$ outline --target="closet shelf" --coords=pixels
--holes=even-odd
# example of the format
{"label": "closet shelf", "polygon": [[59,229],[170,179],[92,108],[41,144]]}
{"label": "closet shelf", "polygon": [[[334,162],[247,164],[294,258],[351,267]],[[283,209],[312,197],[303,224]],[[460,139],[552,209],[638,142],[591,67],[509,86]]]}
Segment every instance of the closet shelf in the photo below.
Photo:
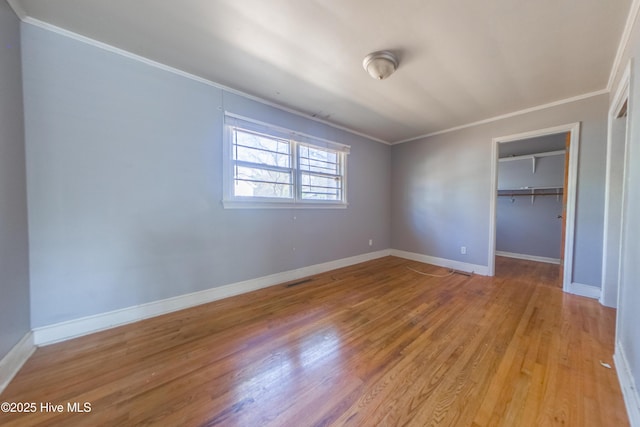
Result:
{"label": "closet shelf", "polygon": [[502,188],[498,188],[498,191],[515,191],[546,190],[562,190],[564,186],[538,186],[540,187],[532,186],[524,186],[526,187]]}
{"label": "closet shelf", "polygon": [[513,156],[500,158],[498,160],[499,162],[503,162],[519,160],[532,160],[532,171],[535,175],[537,163],[538,158],[553,156],[565,155],[565,150],[558,150],[554,151],[537,153],[526,155]]}
{"label": "closet shelf", "polygon": [[563,195],[562,191],[557,193],[542,193],[526,194],[522,193],[518,194],[498,194],[499,197],[511,197],[528,196],[526,197],[535,196],[559,196]]}

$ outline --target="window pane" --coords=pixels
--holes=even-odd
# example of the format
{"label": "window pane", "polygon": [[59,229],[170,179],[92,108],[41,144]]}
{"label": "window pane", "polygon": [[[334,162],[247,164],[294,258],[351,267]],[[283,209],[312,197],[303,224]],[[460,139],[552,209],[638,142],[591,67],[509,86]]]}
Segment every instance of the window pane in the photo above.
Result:
{"label": "window pane", "polygon": [[235,130],[235,140],[233,150],[234,160],[238,160],[267,165],[289,168],[291,156],[289,141],[267,137],[266,136],[239,130]]}
{"label": "window pane", "polygon": [[313,200],[341,200],[342,186],[342,181],[339,176],[330,177],[311,174],[302,173],[302,181],[301,189],[302,199]]}
{"label": "window pane", "polygon": [[292,198],[292,174],[289,172],[283,172],[266,169],[237,166],[235,167],[234,182],[234,193],[236,196],[259,197],[286,198]]}
{"label": "window pane", "polygon": [[338,175],[339,171],[338,153],[304,145],[300,145],[299,152],[300,159],[299,161],[301,171],[316,172]]}

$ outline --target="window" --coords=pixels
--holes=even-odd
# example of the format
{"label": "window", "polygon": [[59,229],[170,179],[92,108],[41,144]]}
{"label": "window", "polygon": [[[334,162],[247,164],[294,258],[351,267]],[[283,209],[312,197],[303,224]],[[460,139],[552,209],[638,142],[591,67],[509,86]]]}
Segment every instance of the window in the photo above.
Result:
{"label": "window", "polygon": [[350,147],[301,134],[291,131],[227,114],[225,118],[226,135],[224,160],[225,164],[225,193],[223,202],[225,207],[346,207],[346,156]]}
{"label": "window", "polygon": [[324,200],[341,201],[343,181],[341,158],[340,153],[303,144],[297,144],[298,160],[298,164],[300,172],[300,178],[301,198],[304,200]]}
{"label": "window", "polygon": [[234,196],[254,197],[291,198],[293,194],[293,183],[291,145],[289,141],[275,138],[253,132],[233,129],[233,146]]}

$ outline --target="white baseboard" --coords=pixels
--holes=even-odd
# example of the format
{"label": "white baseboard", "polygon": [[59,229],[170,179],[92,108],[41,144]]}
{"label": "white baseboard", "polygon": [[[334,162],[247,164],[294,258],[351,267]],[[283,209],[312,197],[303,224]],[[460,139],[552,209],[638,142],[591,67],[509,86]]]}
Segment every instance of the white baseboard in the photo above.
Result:
{"label": "white baseboard", "polygon": [[2,393],[6,387],[33,353],[37,347],[34,344],[34,337],[32,332],[28,332],[0,361],[0,393]]}
{"label": "white baseboard", "polygon": [[496,256],[500,256],[512,258],[532,261],[548,263],[555,264],[560,264],[560,259],[545,257],[535,256],[531,255],[514,253],[501,251],[495,251]]}
{"label": "white baseboard", "polygon": [[[574,282],[569,285],[565,291],[572,294],[595,299],[600,299],[601,295],[601,288],[594,286]],[[558,259],[533,256],[500,251],[496,251],[496,256],[501,256],[519,259],[541,262],[556,264],[560,264],[560,260]]]}
{"label": "white baseboard", "polygon": [[479,275],[488,276],[488,266],[477,265],[458,261],[434,257],[422,254],[421,254],[393,249],[390,251],[391,255],[420,262],[467,272],[472,272]]}
{"label": "white baseboard", "polygon": [[636,387],[634,379],[632,375],[623,349],[619,343],[617,343],[614,355],[614,361],[618,377],[622,391],[631,427],[640,427],[640,396]]}
{"label": "white baseboard", "polygon": [[566,290],[566,292],[577,295],[589,298],[598,299],[599,301],[601,294],[601,289],[598,287],[574,282],[570,284]]}
{"label": "white baseboard", "polygon": [[284,272],[231,284],[157,301],[72,320],[33,329],[34,341],[36,345],[47,345],[149,318],[218,300],[328,271],[391,255],[389,250],[382,250]]}

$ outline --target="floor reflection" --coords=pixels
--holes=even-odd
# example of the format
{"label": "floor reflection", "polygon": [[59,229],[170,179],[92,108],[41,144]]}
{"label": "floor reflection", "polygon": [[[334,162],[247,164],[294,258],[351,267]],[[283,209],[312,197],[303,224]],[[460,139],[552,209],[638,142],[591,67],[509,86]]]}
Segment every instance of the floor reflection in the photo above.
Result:
{"label": "floor reflection", "polygon": [[[237,380],[234,390],[237,401],[243,401],[249,398],[258,403],[264,403],[268,402],[278,407],[273,412],[281,412],[284,406],[288,406],[297,397],[301,394],[311,390],[326,377],[342,369],[341,341],[339,332],[334,326],[307,334],[284,338],[275,336],[269,337],[260,337],[272,340],[274,344],[269,354],[257,355],[250,360],[244,359],[238,367],[237,374]],[[261,406],[261,418],[270,418],[269,411],[264,412],[265,406]]]}

